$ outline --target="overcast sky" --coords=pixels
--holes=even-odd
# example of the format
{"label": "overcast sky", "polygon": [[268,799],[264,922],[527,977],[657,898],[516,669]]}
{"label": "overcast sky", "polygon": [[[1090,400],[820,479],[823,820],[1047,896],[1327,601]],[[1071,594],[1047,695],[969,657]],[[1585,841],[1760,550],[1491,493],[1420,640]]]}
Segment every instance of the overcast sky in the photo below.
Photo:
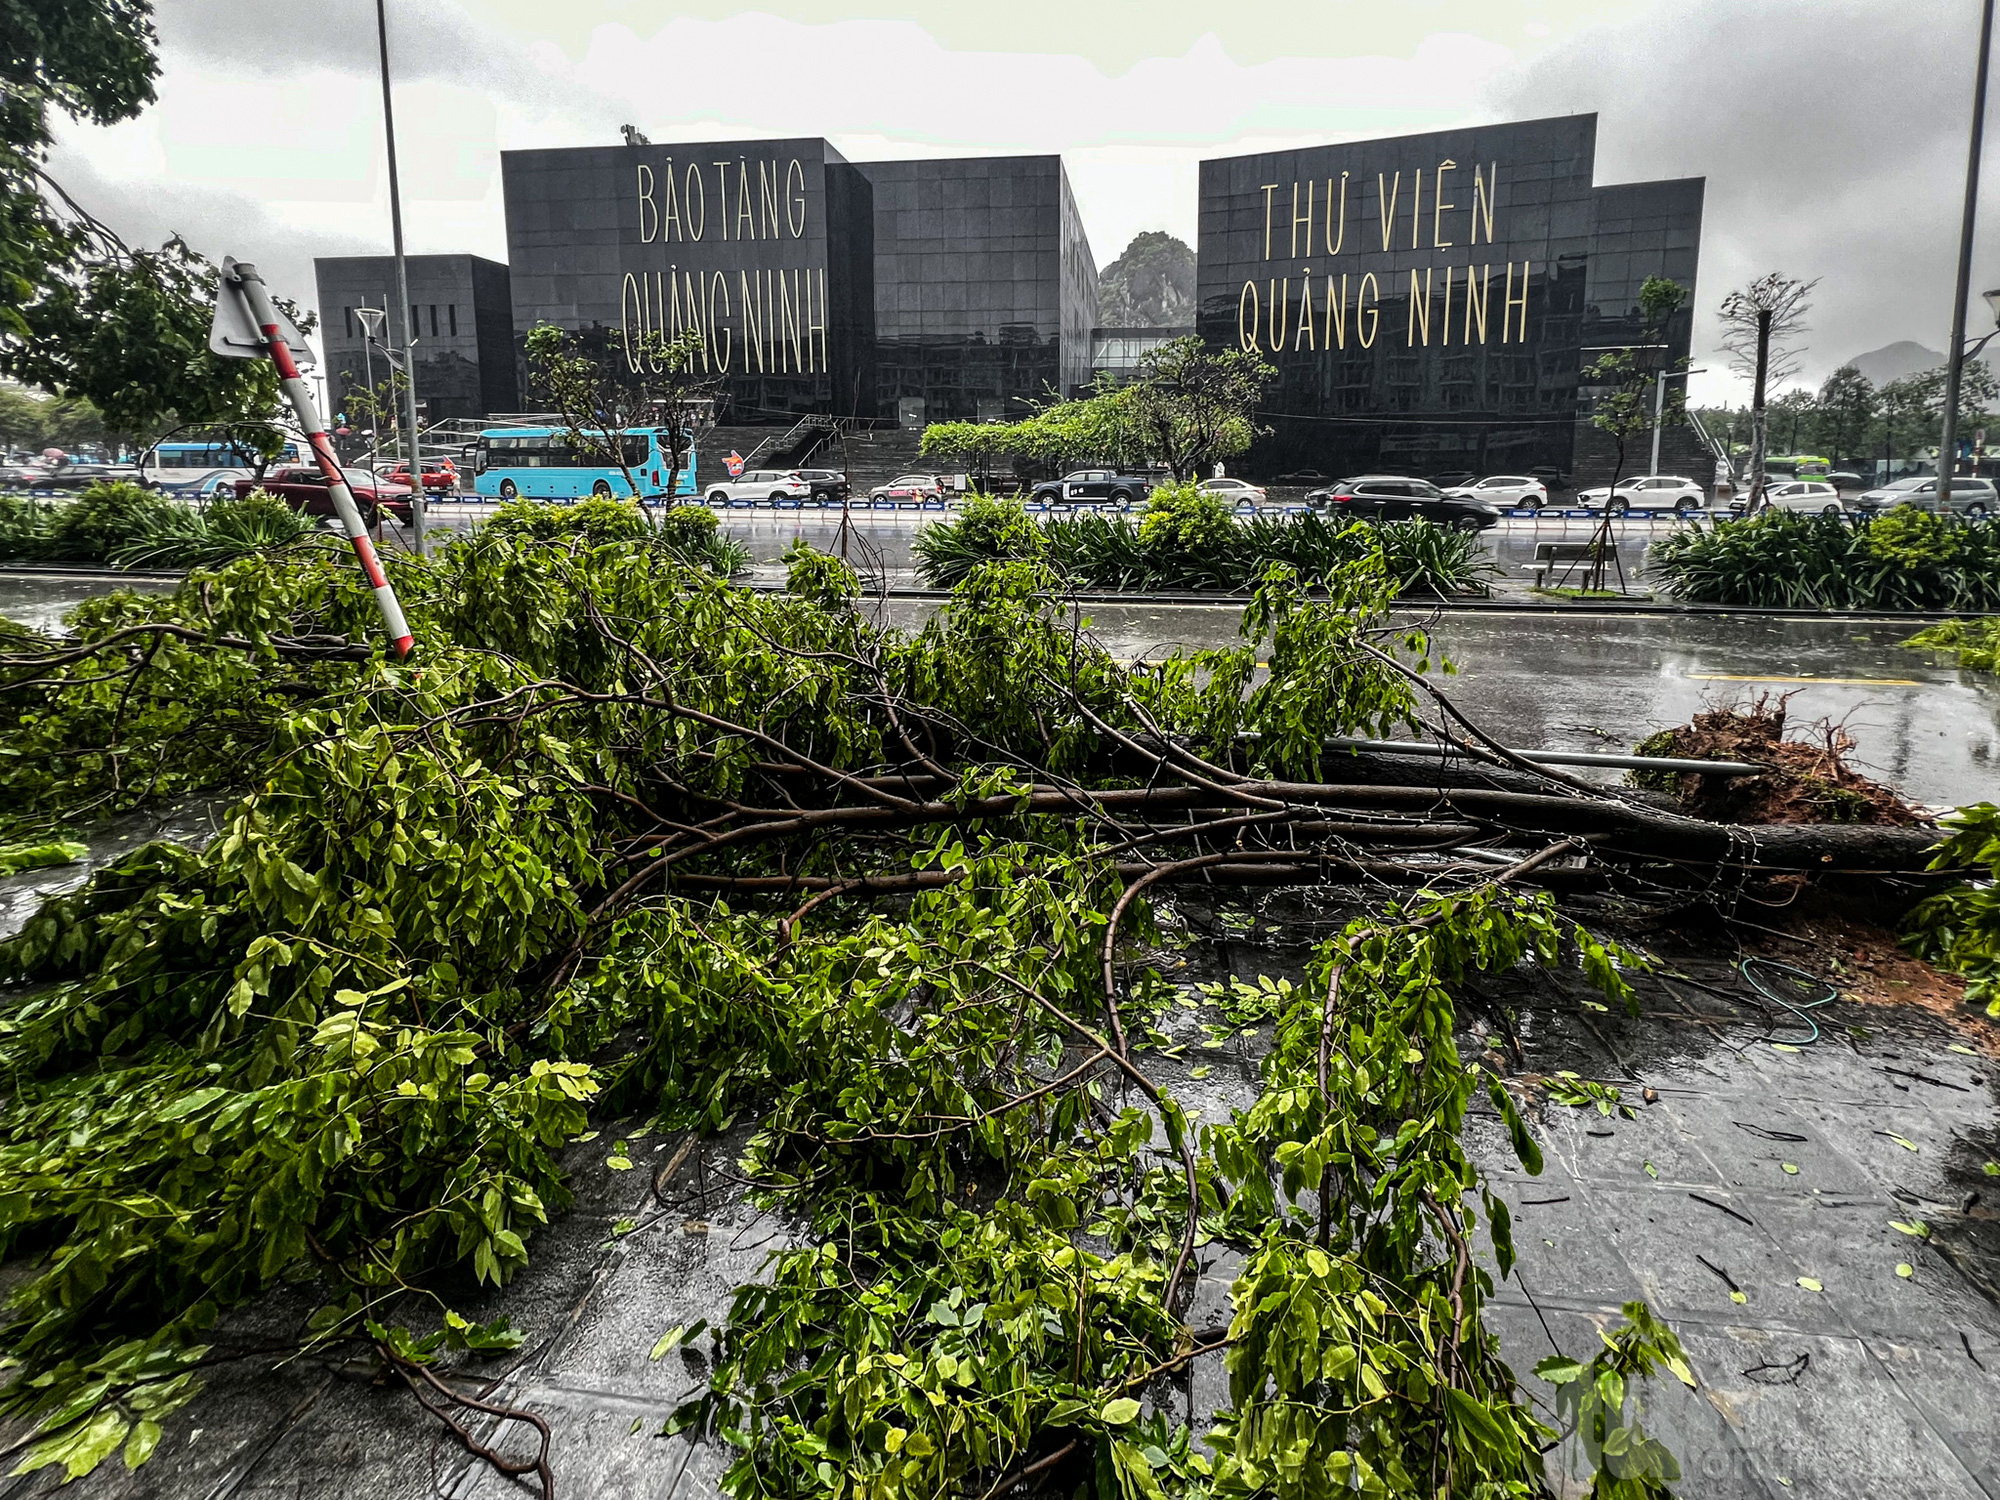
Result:
{"label": "overcast sky", "polygon": [[[1202,157],[1571,112],[1598,111],[1598,182],[1700,174],[1708,179],[1696,335],[1698,401],[1741,398],[1713,346],[1716,306],[1729,288],[1769,269],[1819,281],[1802,378],[1814,384],[1845,358],[1903,338],[1941,349],[1947,338],[1978,12],[1975,0],[1267,0],[771,0],[754,11],[720,0],[388,0],[409,249],[506,256],[497,154],[503,149],[616,142],[625,121],[660,141],[823,134],[852,159],[943,154],[1062,152],[1100,265],[1146,228],[1196,238],[1196,164]],[[276,287],[312,301],[311,256],[387,249],[388,210],[372,0],[164,0],[159,102],[137,120],[109,129],[65,128],[52,166],[73,193],[130,238],[157,241],[177,231],[208,253],[257,260]],[[1973,289],[2000,284],[2000,201],[1987,203]]]}

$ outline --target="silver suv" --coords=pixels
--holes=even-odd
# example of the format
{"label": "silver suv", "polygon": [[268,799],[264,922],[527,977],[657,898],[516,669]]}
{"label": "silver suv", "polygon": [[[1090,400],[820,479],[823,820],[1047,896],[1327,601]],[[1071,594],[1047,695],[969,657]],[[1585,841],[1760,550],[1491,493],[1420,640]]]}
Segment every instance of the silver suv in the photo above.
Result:
{"label": "silver suv", "polygon": [[[1911,475],[1880,488],[1869,490],[1858,497],[1853,504],[1856,510],[1869,515],[1904,503],[1933,513],[1940,510],[1936,476]],[[1969,518],[1982,518],[2000,512],[2000,501],[1992,481],[1971,475],[1953,476],[1947,511]]]}

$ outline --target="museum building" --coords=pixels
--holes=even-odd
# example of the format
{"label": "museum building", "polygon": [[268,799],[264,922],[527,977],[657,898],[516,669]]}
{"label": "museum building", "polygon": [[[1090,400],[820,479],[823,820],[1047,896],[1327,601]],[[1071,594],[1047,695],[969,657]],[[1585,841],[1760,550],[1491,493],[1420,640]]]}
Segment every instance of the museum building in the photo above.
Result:
{"label": "museum building", "polygon": [[[1609,466],[1582,372],[1601,352],[1634,347],[1645,367],[1673,369],[1688,352],[1704,192],[1700,178],[1604,186],[1594,183],[1595,115],[1585,114],[1203,161],[1200,168],[1196,329],[1099,329],[1096,263],[1060,156],[849,162],[823,138],[566,148],[502,153],[509,265],[464,256],[412,256],[411,310],[392,311],[392,342],[406,316],[416,320],[419,391],[432,417],[479,415],[533,404],[520,353],[528,330],[546,320],[621,352],[652,336],[686,339],[720,390],[719,419],[734,426],[787,425],[818,414],[913,430],[931,421],[1016,419],[1036,400],[1081,392],[1099,368],[1129,376],[1145,347],[1197,329],[1212,346],[1254,349],[1274,366],[1256,447],[1231,467],[1251,477],[1529,470],[1581,476]],[[392,262],[371,256],[317,262],[329,370],[338,381],[370,352],[353,318],[357,306],[394,307]],[[1669,277],[1689,292],[1689,306],[1653,330],[1639,317],[1639,291],[1648,276]],[[1687,428],[1669,428],[1662,469],[1700,474],[1708,460]]]}

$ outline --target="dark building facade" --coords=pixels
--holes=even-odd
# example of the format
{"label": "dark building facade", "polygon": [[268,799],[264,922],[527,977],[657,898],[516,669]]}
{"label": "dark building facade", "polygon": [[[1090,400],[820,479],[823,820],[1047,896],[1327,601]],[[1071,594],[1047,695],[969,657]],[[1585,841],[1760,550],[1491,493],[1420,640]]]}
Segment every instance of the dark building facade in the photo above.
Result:
{"label": "dark building facade", "polygon": [[878,411],[908,427],[934,421],[1018,418],[1051,389],[1066,396],[1089,378],[1090,337],[1097,304],[1097,269],[1060,156],[915,160],[863,164],[873,192],[874,340]]}
{"label": "dark building facade", "polygon": [[655,144],[502,153],[516,345],[544,320],[628,348],[614,336],[695,333],[701,366],[722,384],[726,421],[784,424],[811,412],[911,423],[1024,414],[1023,400],[1085,381],[1096,285],[1095,267],[1060,157],[984,158],[853,164],[820,138],[745,142]]}
{"label": "dark building facade", "polygon": [[[1199,330],[1211,344],[1258,350],[1277,370],[1262,417],[1271,430],[1239,464],[1255,475],[1547,471],[1576,474],[1589,399],[1578,373],[1605,348],[1661,342],[1638,357],[1672,367],[1687,354],[1693,315],[1684,309],[1656,334],[1642,329],[1637,295],[1647,276],[1666,276],[1694,294],[1703,192],[1701,179],[1597,187],[1593,180],[1596,116],[1578,115],[1208,161],[1201,165],[1197,290]],[[1595,467],[1593,444],[1583,441],[1585,467]]]}
{"label": "dark building facade", "polygon": [[698,367],[724,384],[734,420],[784,422],[809,412],[873,413],[872,373],[867,348],[872,305],[872,221],[867,180],[821,138],[625,146],[503,152],[502,167],[517,345],[537,323],[553,323],[637,353],[645,335],[694,335]]}
{"label": "dark building facade", "polygon": [[[401,307],[393,256],[318,258],[315,267],[330,405],[336,415],[346,410],[349,392],[368,388],[370,369],[385,406],[390,402],[390,370],[381,343],[400,353],[413,324],[415,334],[416,390],[427,420],[467,419],[518,408],[509,267],[472,255],[407,255],[411,307]],[[384,310],[388,320],[370,357],[358,308]]]}

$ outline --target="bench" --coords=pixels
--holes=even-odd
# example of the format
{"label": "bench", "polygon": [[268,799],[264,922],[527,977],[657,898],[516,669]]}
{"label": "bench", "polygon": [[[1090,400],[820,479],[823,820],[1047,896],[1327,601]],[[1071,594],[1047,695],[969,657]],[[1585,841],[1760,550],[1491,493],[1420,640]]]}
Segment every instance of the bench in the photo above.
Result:
{"label": "bench", "polygon": [[1562,568],[1565,574],[1579,564],[1594,564],[1598,555],[1598,544],[1595,540],[1584,542],[1537,542],[1535,550],[1535,560],[1527,570],[1533,575],[1535,588],[1543,587],[1547,577],[1556,568]]}

